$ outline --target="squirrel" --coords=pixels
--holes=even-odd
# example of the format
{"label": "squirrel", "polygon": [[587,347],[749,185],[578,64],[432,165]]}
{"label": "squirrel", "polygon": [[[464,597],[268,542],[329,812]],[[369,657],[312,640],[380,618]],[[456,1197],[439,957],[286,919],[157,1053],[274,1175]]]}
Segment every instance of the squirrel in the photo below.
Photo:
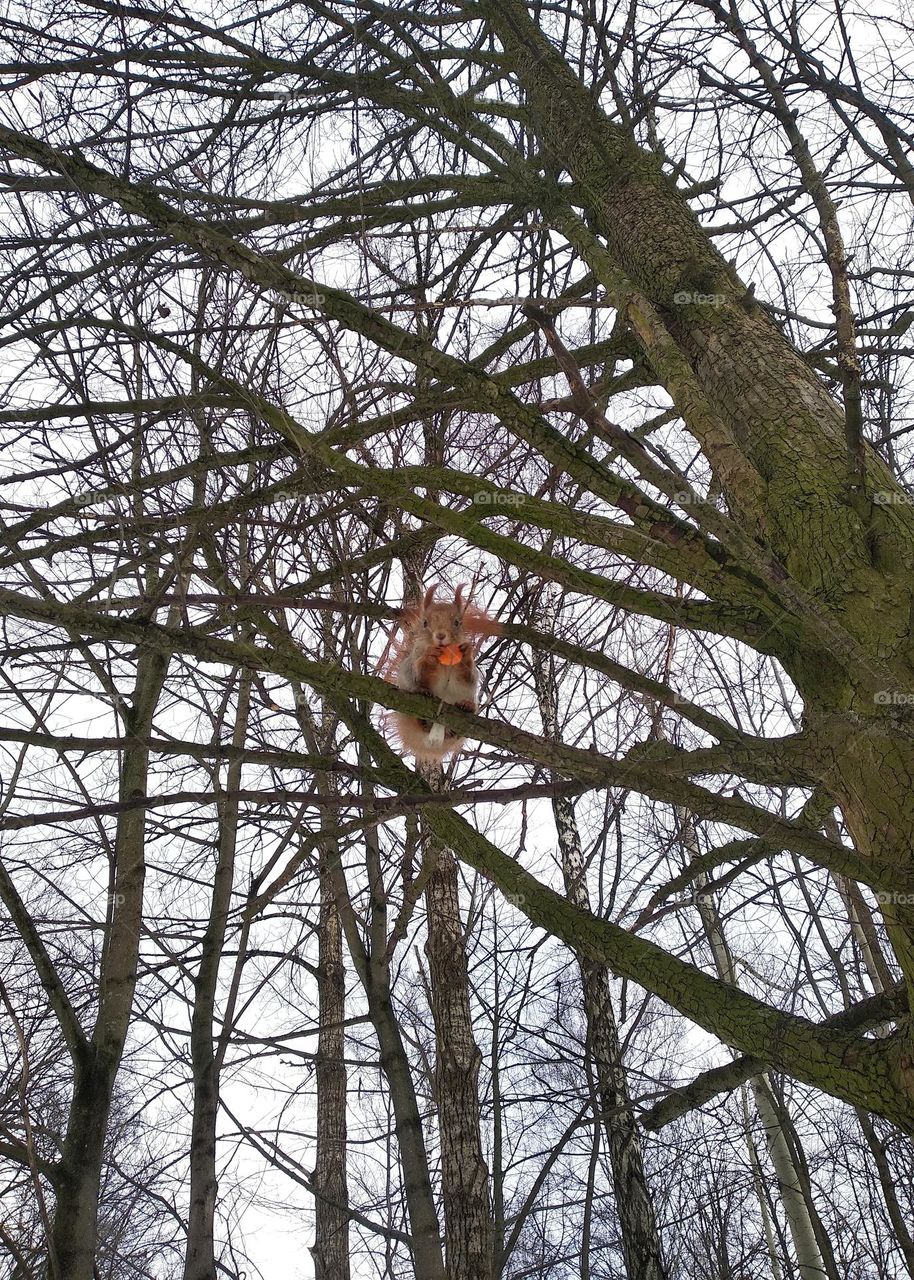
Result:
{"label": "squirrel", "polygon": [[[426,693],[432,703],[452,705],[475,714],[479,708],[479,676],[476,664],[476,655],[480,639],[485,635],[496,634],[499,628],[483,611],[464,601],[465,586],[458,586],[452,602],[434,600],[437,587],[434,583],[425,592],[420,603],[407,608],[400,617],[406,640],[400,642],[391,664],[397,686],[405,691]],[[463,748],[464,738],[435,722],[432,716],[422,719],[395,711],[392,718],[403,747],[420,762],[438,763]]]}

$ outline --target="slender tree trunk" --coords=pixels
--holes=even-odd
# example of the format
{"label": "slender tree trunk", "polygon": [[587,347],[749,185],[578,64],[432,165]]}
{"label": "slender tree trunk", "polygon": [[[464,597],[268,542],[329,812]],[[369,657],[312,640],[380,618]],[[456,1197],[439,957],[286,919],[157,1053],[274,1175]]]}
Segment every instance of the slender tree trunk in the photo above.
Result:
{"label": "slender tree trunk", "polygon": [[369,965],[372,971],[367,991],[369,1014],[379,1042],[381,1067],[387,1081],[394,1113],[398,1146],[403,1172],[404,1189],[410,1226],[416,1280],[446,1280],[439,1228],[420,1113],[408,1059],[392,1004],[388,968],[373,958]]}
{"label": "slender tree trunk", "polygon": [[[209,917],[202,942],[200,966],[195,981],[195,994],[191,1025],[191,1052],[194,1098],[190,1151],[190,1205],[183,1280],[215,1280],[214,1222],[217,1190],[216,1143],[221,1065],[227,1038],[224,1031],[218,1053],[214,1044],[214,1021],[219,971],[224,945],[233,887],[239,804],[232,796],[219,803],[218,852]],[[247,671],[240,677],[237,709],[232,744],[239,748],[244,745],[249,713],[251,678]],[[227,789],[231,794],[240,788],[243,764],[240,759],[231,761],[227,773]]]}
{"label": "slender tree trunk", "polygon": [[772,1280],[782,1280],[783,1272],[777,1252],[777,1244],[766,1192],[763,1174],[753,1133],[746,1086],[741,1085],[739,1090],[745,1137],[752,1175],[761,1214],[763,1229],[771,1270]]}
{"label": "slender tree trunk", "polygon": [[[349,1208],[347,1167],[347,1073],[345,1063],[345,1019],[346,995],[341,910],[337,892],[345,893],[345,881],[340,869],[340,849],[336,841],[326,840],[320,847],[318,947],[318,1037],[316,1067],[316,1149],[313,1182],[315,1194],[315,1241],[312,1251],[316,1280],[349,1280],[351,1274],[349,1252]],[[299,725],[311,751],[318,755],[332,753],[337,723],[326,707],[324,723],[319,726],[296,686]],[[316,782],[319,792],[330,797],[336,793],[332,780],[318,775]],[[337,645],[328,627],[323,637],[326,652],[335,653]]]}
{"label": "slender tree trunk", "polygon": [[[136,808],[118,815],[112,884],[100,966],[98,1011],[92,1037],[76,1059],[70,1112],[59,1165],[52,1245],[61,1280],[94,1280],[101,1173],[113,1089],[128,1030],[136,980],[145,873],[145,811]],[[139,659],[132,706],[125,718],[129,734],[138,738],[148,737],[169,660],[158,653],[145,653]],[[126,801],[146,794],[149,752],[144,746],[130,746],[124,752],[118,799]]]}
{"label": "slender tree trunk", "polygon": [[[772,1096],[767,1076],[763,1074],[750,1081],[756,1108],[765,1133],[768,1152],[776,1177],[796,1256],[801,1280],[840,1280],[826,1264],[819,1246],[813,1216],[814,1210],[808,1201],[802,1179],[795,1163]],[[708,880],[703,876],[698,879],[698,909],[720,979],[732,985],[737,985],[735,968],[718,913],[708,894],[701,892]],[[690,814],[677,809],[684,847],[692,858],[698,853]]]}
{"label": "slender tree trunk", "polygon": [[862,1133],[873,1158],[886,1206],[888,1216],[909,1274],[914,1278],[914,1240],[897,1196],[895,1179],[884,1148],[870,1114],[861,1108],[855,1108]]}
{"label": "slender tree trunk", "polygon": [[[835,880],[845,906],[853,935],[859,947],[874,993],[882,993],[893,984],[893,978],[882,951],[872,914],[856,882],[837,875]],[[873,1159],[890,1222],[909,1274],[914,1278],[914,1240],[897,1197],[894,1177],[883,1144],[880,1139],[871,1115],[858,1106],[855,1111],[862,1134]],[[835,839],[840,837],[833,818],[825,825],[826,834]]]}
{"label": "slender tree trunk", "polygon": [[[587,1030],[587,1050],[592,1063],[611,1167],[626,1271],[629,1280],[665,1280],[666,1272],[662,1257],[654,1205],[644,1168],[640,1137],[631,1108],[612,1000],[609,971],[603,965],[578,955]],[[591,910],[582,847],[572,800],[559,796],[552,801],[566,893],[570,901],[584,910]],[[534,677],[544,735],[557,739],[558,735],[554,665],[540,653],[534,657]]]}
{"label": "slender tree trunk", "polygon": [[[347,1074],[344,1059],[345,979],[342,949],[342,926],[324,851],[320,880],[319,959],[318,988],[319,1025],[316,1072],[317,1107],[315,1189],[317,1193],[315,1243],[312,1251],[316,1280],[350,1280],[348,1190],[346,1165],[347,1119]],[[328,856],[336,857],[336,849],[331,849]]]}
{"label": "slender tree trunk", "polygon": [[768,1077],[763,1074],[750,1081],[756,1108],[765,1133],[769,1157],[775,1172],[797,1259],[801,1280],[840,1280],[826,1260],[824,1251],[820,1245],[814,1205],[811,1201],[810,1191],[790,1148],[785,1124],[773,1097]]}
{"label": "slender tree trunk", "polygon": [[470,1004],[467,954],[459,907],[457,864],[452,853],[426,832],[426,854],[435,864],[426,888],[427,926],[426,949],[436,1041],[435,1088],[440,1139],[447,1270],[448,1280],[489,1280],[493,1272],[494,1234],[488,1170],[482,1149],[479,1092],[480,1052],[473,1033]]}
{"label": "slender tree trunk", "polygon": [[[493,1136],[492,1149],[493,1215],[493,1280],[501,1280],[503,1272],[503,1260],[506,1222],[505,1207],[504,1146],[504,1124],[499,1053],[501,1045],[501,1030],[499,1014],[499,978],[496,971],[495,980],[495,997],[493,1001],[492,1044],[490,1063],[492,1083]],[[497,947],[497,933],[493,940],[493,952]]]}
{"label": "slender tree trunk", "polygon": [[380,855],[375,834],[370,831],[366,837],[366,862],[371,889],[371,901],[368,934],[369,941],[366,947],[350,900],[344,870],[335,858],[329,867],[333,889],[350,954],[366,997],[369,1016],[378,1039],[381,1069],[387,1082],[395,1123],[411,1237],[415,1280],[446,1280],[439,1227],[419,1107],[408,1058],[391,999],[389,958],[387,952],[387,914]]}
{"label": "slender tree trunk", "polygon": [[[840,874],[833,877],[846,909],[851,929],[858,946],[875,993],[882,993],[893,985],[895,980],[883,953],[873,915],[856,882]],[[840,841],[841,835],[833,815],[829,813],[824,826],[825,833],[831,840]]]}
{"label": "slender tree trunk", "polygon": [[894,984],[894,979],[883,954],[873,916],[856,883],[842,876],[835,876],[836,881],[847,910],[849,922],[875,993],[882,993]]}

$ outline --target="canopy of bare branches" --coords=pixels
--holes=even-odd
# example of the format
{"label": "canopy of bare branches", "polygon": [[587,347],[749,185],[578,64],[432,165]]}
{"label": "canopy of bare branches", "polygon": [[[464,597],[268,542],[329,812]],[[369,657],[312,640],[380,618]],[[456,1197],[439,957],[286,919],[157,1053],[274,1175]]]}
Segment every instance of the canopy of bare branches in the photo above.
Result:
{"label": "canopy of bare branches", "polygon": [[[733,1280],[865,1280],[914,1276],[914,382],[914,41],[904,7],[721,0],[581,5],[498,0],[278,4],[15,0],[0,30],[0,517],[0,1280]],[[430,584],[458,607],[439,637],[465,691],[439,702],[404,668]],[[394,721],[465,745],[438,766],[404,751]]]}

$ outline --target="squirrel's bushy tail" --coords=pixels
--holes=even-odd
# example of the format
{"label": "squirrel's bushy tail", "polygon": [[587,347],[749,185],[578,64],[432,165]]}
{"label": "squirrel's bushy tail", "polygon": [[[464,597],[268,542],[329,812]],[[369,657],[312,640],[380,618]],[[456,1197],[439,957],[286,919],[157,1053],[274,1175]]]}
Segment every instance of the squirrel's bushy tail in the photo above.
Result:
{"label": "squirrel's bushy tail", "polygon": [[454,753],[462,747],[464,739],[455,735],[432,721],[426,722],[427,728],[416,718],[400,712],[392,712],[392,720],[403,748],[418,760],[426,762],[439,762],[446,756]]}

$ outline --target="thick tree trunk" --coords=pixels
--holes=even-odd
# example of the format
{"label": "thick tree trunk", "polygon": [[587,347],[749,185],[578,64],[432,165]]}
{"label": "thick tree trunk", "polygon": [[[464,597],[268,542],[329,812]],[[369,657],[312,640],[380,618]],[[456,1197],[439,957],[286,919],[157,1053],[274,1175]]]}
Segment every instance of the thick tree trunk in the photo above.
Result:
{"label": "thick tree trunk", "polygon": [[[98,1205],[105,1144],[113,1089],[128,1030],[136,981],[145,874],[145,813],[141,808],[120,813],[117,824],[112,887],[100,965],[98,1011],[92,1038],[76,1058],[73,1091],[67,1129],[60,1158],[52,1246],[61,1280],[94,1280],[97,1243]],[[147,738],[167,669],[167,658],[155,653],[142,655],[138,663],[132,708],[126,719],[129,732],[139,738]],[[121,802],[146,794],[149,751],[133,745],[124,751],[119,790]]]}
{"label": "thick tree trunk", "polygon": [[[194,1099],[190,1151],[190,1204],[183,1280],[216,1280],[214,1227],[217,1186],[216,1159],[216,1133],[219,1107],[220,1073],[223,1050],[217,1052],[214,1043],[214,1024],[218,979],[233,889],[239,806],[237,798],[220,802],[217,858],[209,917],[201,948],[201,960],[195,983],[195,994],[191,1025],[191,1053]],[[239,748],[244,745],[248,720],[251,680],[249,673],[241,675],[232,745]],[[240,759],[231,762],[227,772],[227,791],[236,794],[240,787],[243,764]]]}
{"label": "thick tree trunk", "polygon": [[447,1280],[489,1280],[493,1272],[494,1234],[488,1170],[482,1149],[479,1092],[480,1051],[474,1039],[470,1006],[467,954],[459,907],[457,864],[453,854],[426,832],[426,854],[435,864],[426,888],[427,928],[426,949],[436,1041],[435,1088],[440,1140]]}
{"label": "thick tree trunk", "polygon": [[[910,832],[914,819],[914,747],[907,733],[898,731],[896,701],[914,692],[914,646],[912,642],[914,515],[885,463],[868,447],[865,453],[865,496],[850,492],[843,416],[831,396],[718,252],[660,163],[599,109],[590,90],[549,42],[522,0],[482,0],[481,10],[506,50],[506,61],[525,91],[530,124],[545,153],[575,180],[598,239],[558,200],[549,214],[613,295],[626,294],[627,315],[670,390],[684,369],[682,411],[720,481],[733,517],[749,535],[764,538],[777,561],[762,569],[767,592],[789,604],[770,633],[776,650],[804,699],[818,777],[841,810],[860,853],[909,875],[914,869]],[[893,947],[914,998],[914,901],[901,892],[882,906]],[[914,1054],[909,1023],[903,1067],[907,1090],[914,1097]]]}
{"label": "thick tree trunk", "polygon": [[[631,1108],[612,1000],[609,971],[602,965],[579,955],[578,963],[581,976],[587,1032],[587,1050],[591,1060],[610,1161],[626,1271],[629,1280],[665,1280],[666,1272],[662,1257],[653,1201],[644,1168],[640,1137]],[[589,912],[590,908],[583,851],[572,800],[564,796],[552,800],[566,894],[571,902]],[[541,654],[534,655],[534,678],[544,735],[558,738],[555,678],[552,663]]]}
{"label": "thick tree trunk", "polygon": [[87,1060],[77,1065],[66,1134],[56,1184],[57,1201],[52,1234],[52,1245],[58,1274],[68,1280],[94,1280],[98,1219],[98,1201],[108,1116],[117,1063],[100,1059],[90,1048]]}
{"label": "thick tree trunk", "polygon": [[317,1193],[315,1243],[312,1251],[316,1280],[350,1280],[348,1190],[346,1166],[347,1118],[347,1075],[344,1058],[345,983],[340,916],[326,864],[326,853],[320,879],[319,958],[318,991],[319,1025],[316,1070],[317,1106],[315,1188]]}

